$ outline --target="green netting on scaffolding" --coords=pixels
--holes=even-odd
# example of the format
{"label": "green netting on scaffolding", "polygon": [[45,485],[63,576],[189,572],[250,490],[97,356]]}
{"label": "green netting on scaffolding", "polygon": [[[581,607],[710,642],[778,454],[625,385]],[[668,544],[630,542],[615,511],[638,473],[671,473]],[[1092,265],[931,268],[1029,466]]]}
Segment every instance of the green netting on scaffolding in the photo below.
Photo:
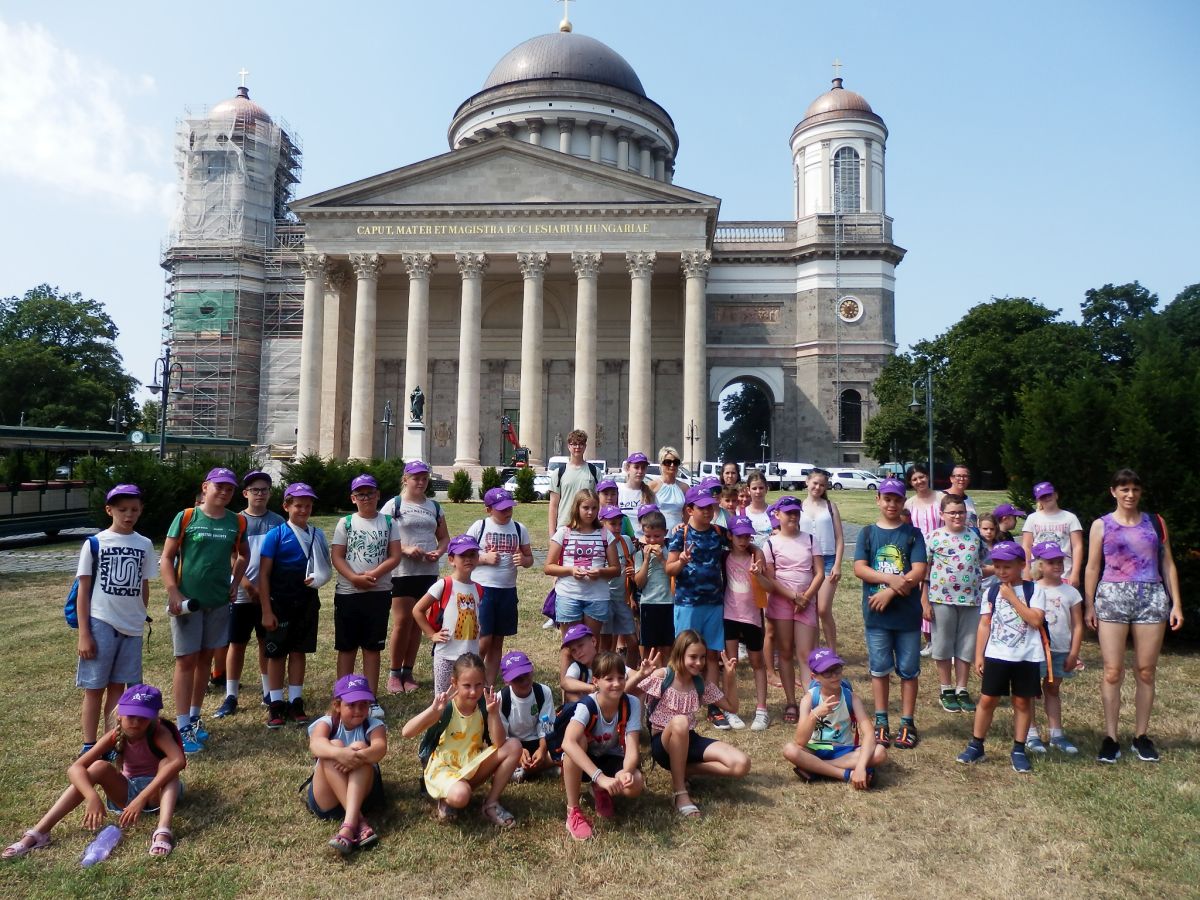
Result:
{"label": "green netting on scaffolding", "polygon": [[204,332],[219,331],[223,333],[230,333],[233,325],[236,301],[236,291],[197,291],[176,293],[174,301],[173,318],[175,332],[190,331]]}

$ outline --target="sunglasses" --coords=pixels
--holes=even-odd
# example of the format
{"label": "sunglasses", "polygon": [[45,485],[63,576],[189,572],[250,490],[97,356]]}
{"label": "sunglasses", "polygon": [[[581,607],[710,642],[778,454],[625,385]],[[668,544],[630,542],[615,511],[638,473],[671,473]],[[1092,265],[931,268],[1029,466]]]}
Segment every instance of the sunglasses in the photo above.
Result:
{"label": "sunglasses", "polygon": [[674,467],[679,465],[680,461],[676,459],[665,459],[661,461],[661,465]]}

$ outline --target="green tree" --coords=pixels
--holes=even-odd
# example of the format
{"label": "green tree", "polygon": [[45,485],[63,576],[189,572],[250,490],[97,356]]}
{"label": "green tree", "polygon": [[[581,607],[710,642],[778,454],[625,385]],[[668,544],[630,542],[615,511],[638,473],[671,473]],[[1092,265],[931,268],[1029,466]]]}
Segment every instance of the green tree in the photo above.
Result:
{"label": "green tree", "polygon": [[157,434],[159,427],[159,420],[161,413],[161,406],[158,400],[147,399],[141,406],[137,421],[132,427],[147,433]]}
{"label": "green tree", "polygon": [[534,473],[531,467],[525,466],[517,469],[516,477],[516,489],[514,495],[515,500],[519,503],[530,503],[536,501],[536,492],[534,486]]}
{"label": "green tree", "polygon": [[1091,335],[1096,349],[1105,361],[1125,370],[1134,362],[1134,328],[1146,317],[1154,314],[1159,298],[1136,282],[1117,286],[1107,284],[1100,288],[1086,291],[1082,309],[1082,323]]}
{"label": "green tree", "polygon": [[107,430],[113,403],[120,402],[128,409],[136,408],[131,395],[138,381],[124,371],[122,359],[114,344],[119,330],[99,302],[83,299],[79,293],[66,294],[44,283],[26,292],[24,296],[0,299],[0,422],[11,425],[20,422],[23,414],[26,425],[49,427],[60,425]]}
{"label": "green tree", "polygon": [[741,461],[759,460],[762,452],[761,443],[763,433],[770,439],[771,405],[766,393],[755,384],[742,382],[736,390],[726,393],[720,400],[721,415],[727,423],[718,440],[718,459]]}
{"label": "green tree", "polygon": [[461,503],[471,499],[473,488],[472,481],[469,474],[463,469],[456,469],[453,474],[453,478],[447,492],[448,499],[454,503]]}

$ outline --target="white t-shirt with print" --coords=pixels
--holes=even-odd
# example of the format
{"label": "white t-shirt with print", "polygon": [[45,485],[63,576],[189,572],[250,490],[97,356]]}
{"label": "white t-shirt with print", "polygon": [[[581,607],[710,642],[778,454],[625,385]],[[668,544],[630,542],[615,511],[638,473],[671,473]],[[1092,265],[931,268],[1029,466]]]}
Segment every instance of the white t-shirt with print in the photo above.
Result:
{"label": "white t-shirt with print", "polygon": [[[995,659],[1016,662],[1024,661],[1039,662],[1044,661],[1045,656],[1040,631],[1028,625],[1001,593],[997,593],[994,612],[989,599],[990,592],[983,597],[980,609],[981,615],[992,615],[990,630],[984,656]],[[1029,601],[1029,608],[1046,610],[1046,600],[1044,590],[1038,585]],[[1019,584],[1013,588],[1020,600],[1024,601],[1024,588]]]}
{"label": "white t-shirt with print", "polygon": [[[587,753],[593,757],[604,755],[623,757],[625,753],[625,746],[618,743],[617,726],[620,716],[620,705],[611,720],[607,720],[600,714],[587,747]],[[626,735],[641,731],[641,707],[639,699],[631,695],[626,695],[630,704],[628,720],[625,727]],[[581,702],[575,707],[572,720],[578,722],[586,728],[592,717],[585,703]],[[599,710],[599,701],[595,701]]]}
{"label": "white t-shirt with print", "polygon": [[499,563],[493,565],[479,564],[471,575],[475,582],[486,587],[503,588],[516,588],[517,571],[514,555],[520,553],[520,547],[530,543],[529,532],[523,524],[510,520],[506,525],[498,525],[489,517],[475,522],[466,533],[475,538],[484,552],[497,552],[501,554]]}
{"label": "white t-shirt with print", "polygon": [[[388,547],[391,541],[399,540],[399,527],[394,519],[389,530],[387,517],[380,512],[371,520],[355,514],[340,518],[337,522],[332,540],[332,546],[345,546],[345,559],[349,567],[357,574],[363,574],[379,566],[388,556]],[[362,589],[356,587],[340,573],[337,575],[335,593],[342,594],[364,593],[389,589],[386,578],[380,579],[374,588]],[[347,519],[351,524],[347,529]]]}
{"label": "white t-shirt with print", "polygon": [[[562,547],[561,565],[570,568],[604,568],[608,565],[606,555],[607,545],[613,541],[613,536],[600,527],[586,533],[561,526],[550,539]],[[562,576],[557,579],[555,587],[557,594],[565,598],[583,601],[596,601],[608,599],[609,594],[608,580],[600,578],[578,579],[571,576]]]}
{"label": "white t-shirt with print", "polygon": [[1035,511],[1024,521],[1021,534],[1029,533],[1033,534],[1033,545],[1049,541],[1055,541],[1065,554],[1064,563],[1064,579],[1070,574],[1073,568],[1073,562],[1071,544],[1071,533],[1082,532],[1082,526],[1077,516],[1072,512],[1061,509],[1054,513]]}
{"label": "white t-shirt with print", "polygon": [[448,631],[450,637],[447,641],[433,644],[433,658],[454,660],[466,652],[478,653],[480,631],[479,624],[479,594],[474,583],[464,583],[448,578],[437,578],[426,594],[435,598],[435,602],[440,602],[446,581],[452,580],[451,595],[443,612],[442,629]]}
{"label": "white t-shirt with print", "polygon": [[1069,652],[1072,638],[1072,609],[1083,601],[1079,591],[1069,584],[1065,582],[1057,586],[1039,585],[1045,596],[1045,619],[1050,641],[1051,650],[1055,652]]}
{"label": "white t-shirt with print", "polygon": [[523,741],[535,741],[549,735],[554,723],[554,694],[546,684],[538,685],[543,693],[543,702],[540,709],[536,702],[536,691],[532,687],[529,696],[521,698],[507,686],[502,690],[511,692],[511,702],[510,715],[505,718],[501,705],[500,716],[508,737]]}
{"label": "white t-shirt with print", "polygon": [[[143,634],[147,608],[143,604],[143,582],[152,578],[157,568],[157,560],[151,540],[137,533],[123,535],[108,529],[97,534],[99,557],[90,596],[90,616],[104,622],[122,634],[135,637]],[[93,560],[90,541],[85,540],[81,549],[76,576],[92,577]]]}

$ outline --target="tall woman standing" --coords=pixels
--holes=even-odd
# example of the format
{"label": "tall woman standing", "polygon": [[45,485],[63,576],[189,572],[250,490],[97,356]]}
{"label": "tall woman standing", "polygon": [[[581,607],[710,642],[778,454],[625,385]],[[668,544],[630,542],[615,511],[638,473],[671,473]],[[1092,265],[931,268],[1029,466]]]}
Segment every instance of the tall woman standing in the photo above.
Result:
{"label": "tall woman standing", "polygon": [[659,449],[658,455],[661,471],[661,478],[656,482],[651,483],[650,488],[655,492],[655,502],[665,517],[668,534],[682,522],[683,511],[685,500],[685,486],[677,480],[682,459],[675,447],[665,446]]}
{"label": "tall woman standing", "polygon": [[1118,730],[1127,638],[1132,635],[1136,684],[1135,697],[1135,735],[1130,748],[1141,761],[1157,762],[1160,754],[1147,733],[1154,700],[1156,669],[1167,624],[1174,631],[1182,627],[1183,617],[1179,581],[1164,520],[1141,511],[1142,481],[1135,471],[1125,468],[1115,473],[1109,490],[1116,502],[1116,510],[1094,521],[1090,529],[1088,562],[1085,572],[1085,622],[1098,633],[1104,668],[1101,690],[1106,732],[1096,759],[1103,763],[1115,763],[1120,756]]}
{"label": "tall woman standing", "polygon": [[[913,526],[920,530],[926,542],[932,533],[943,526],[944,522],[940,507],[942,492],[934,490],[932,478],[928,468],[922,464],[914,464],[906,471],[906,484],[914,491],[914,495],[906,500],[904,508]],[[932,654],[932,621],[923,619],[921,628],[924,644],[920,655],[927,656]],[[922,585],[923,601],[928,594],[929,585],[927,579]],[[923,602],[923,609],[928,605]]]}

